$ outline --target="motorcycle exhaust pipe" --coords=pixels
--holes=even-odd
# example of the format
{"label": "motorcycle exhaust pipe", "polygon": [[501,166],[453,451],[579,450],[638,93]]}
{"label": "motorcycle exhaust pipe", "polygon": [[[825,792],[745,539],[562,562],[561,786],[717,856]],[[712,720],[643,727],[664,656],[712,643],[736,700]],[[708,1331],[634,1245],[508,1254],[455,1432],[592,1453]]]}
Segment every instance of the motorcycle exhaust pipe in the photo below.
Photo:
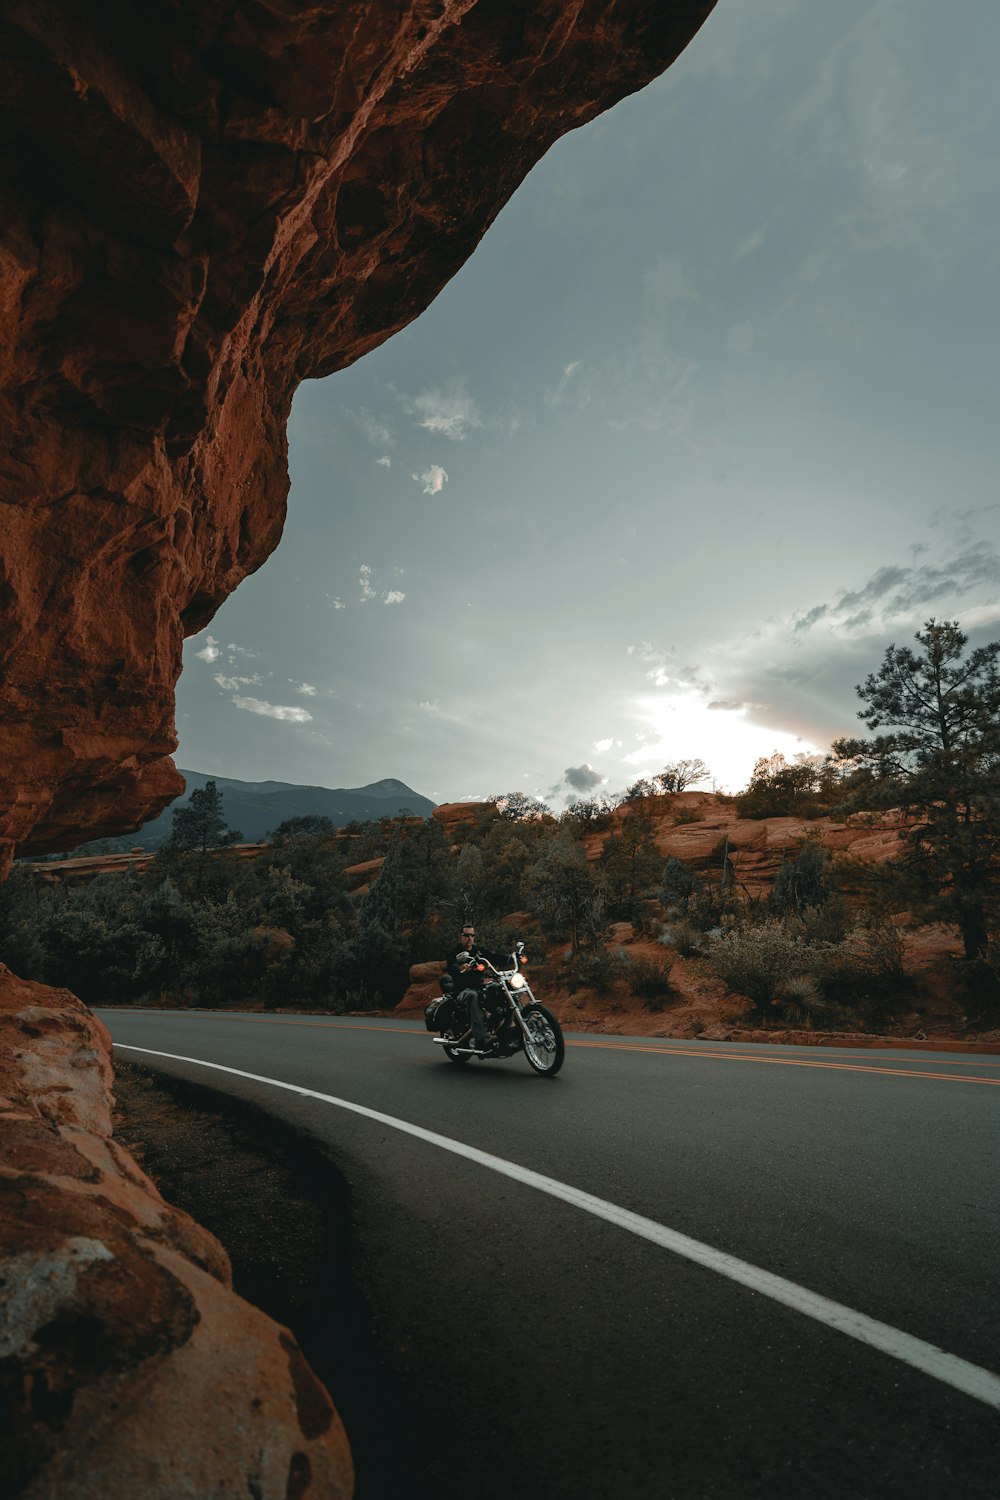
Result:
{"label": "motorcycle exhaust pipe", "polygon": [[469,1047],[458,1045],[453,1041],[440,1036],[435,1036],[431,1038],[433,1043],[444,1046],[449,1046],[458,1054],[474,1056],[480,1056],[485,1054],[473,1047]]}

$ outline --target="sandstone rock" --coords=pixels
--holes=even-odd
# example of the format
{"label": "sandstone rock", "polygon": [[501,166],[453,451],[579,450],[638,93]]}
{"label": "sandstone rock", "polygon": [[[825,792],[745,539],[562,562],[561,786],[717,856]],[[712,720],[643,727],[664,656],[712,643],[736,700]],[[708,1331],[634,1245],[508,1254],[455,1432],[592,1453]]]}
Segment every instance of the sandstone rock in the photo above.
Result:
{"label": "sandstone rock", "polygon": [[442,826],[446,836],[452,844],[458,841],[460,836],[475,828],[480,817],[485,809],[485,804],[478,802],[438,804],[432,815]]}
{"label": "sandstone rock", "polygon": [[110,0],[98,8],[72,0],[4,0],[0,12],[0,110],[5,184],[0,215],[0,393],[3,559],[0,571],[0,841],[36,853],[137,827],[183,788],[169,757],[176,744],[173,703],[183,637],[205,627],[228,594],[271,553],[282,532],[287,486],[285,421],[297,383],[345,367],[414,319],[466,260],[503,204],[552,142],[652,79],[674,60],[712,8],[714,0],[603,0],[572,6],[549,0],[528,7],[473,0],[347,6],[327,0],[308,5]]}
{"label": "sandstone rock", "polygon": [[329,1398],[288,1333],[231,1292],[229,1260],[213,1236],[163,1200],[153,1183],[110,1135],[111,1048],[107,1029],[70,993],[19,980],[0,964],[0,1412],[0,1466],[6,1494],[74,1500],[129,1496],[166,1500],[185,1495],[245,1500],[246,1495],[348,1497],[353,1487],[348,1444]]}

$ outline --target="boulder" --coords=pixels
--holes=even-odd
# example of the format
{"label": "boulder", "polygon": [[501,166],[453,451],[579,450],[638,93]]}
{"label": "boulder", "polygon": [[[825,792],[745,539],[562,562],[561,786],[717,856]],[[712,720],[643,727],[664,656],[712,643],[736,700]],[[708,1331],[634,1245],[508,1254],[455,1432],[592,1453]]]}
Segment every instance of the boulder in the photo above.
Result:
{"label": "boulder", "polygon": [[153,1183],[111,1136],[111,1044],[107,1029],[71,993],[20,980],[0,964],[0,1354],[0,1467],[8,1494],[76,1500],[129,1496],[166,1500],[185,1495],[241,1500],[250,1495],[348,1500],[353,1487],[350,1451],[338,1415],[290,1334],[232,1292],[229,1258],[212,1235],[164,1201]]}

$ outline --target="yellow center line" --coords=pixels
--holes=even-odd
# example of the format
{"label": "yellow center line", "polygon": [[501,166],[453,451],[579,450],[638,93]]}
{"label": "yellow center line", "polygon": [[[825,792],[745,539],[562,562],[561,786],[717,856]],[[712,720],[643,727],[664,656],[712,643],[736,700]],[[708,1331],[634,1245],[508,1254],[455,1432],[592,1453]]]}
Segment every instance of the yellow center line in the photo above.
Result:
{"label": "yellow center line", "polygon": [[[746,1053],[737,1053],[654,1044],[643,1044],[586,1039],[566,1041],[567,1047],[588,1048],[649,1053],[705,1059],[879,1074],[884,1076],[920,1078],[1000,1086],[1000,1078],[978,1077],[896,1067],[882,1067],[872,1064],[839,1062],[787,1057],[767,1057]],[[395,1026],[382,1026],[371,1023],[297,1020],[283,1018],[216,1014],[213,1019],[256,1024],[291,1026],[327,1029],[356,1029],[422,1038],[424,1033]],[[1000,1064],[967,1062],[960,1065],[971,1066],[996,1066]]]}
{"label": "yellow center line", "polygon": [[579,1041],[566,1044],[581,1047],[596,1047],[614,1050],[657,1053],[661,1054],[773,1065],[872,1073],[897,1077],[911,1077],[986,1084],[1000,1087],[1000,1078],[978,1077],[895,1067],[882,1067],[861,1063],[829,1062],[810,1059],[764,1057],[751,1054],[712,1052],[699,1048],[696,1052],[688,1049],[597,1041]]}

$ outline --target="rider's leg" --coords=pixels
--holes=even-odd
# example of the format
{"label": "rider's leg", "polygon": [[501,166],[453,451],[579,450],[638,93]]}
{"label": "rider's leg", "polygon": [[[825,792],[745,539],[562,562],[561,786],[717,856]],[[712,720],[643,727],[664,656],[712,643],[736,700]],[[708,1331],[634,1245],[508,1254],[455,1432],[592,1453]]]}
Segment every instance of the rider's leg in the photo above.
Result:
{"label": "rider's leg", "polygon": [[478,991],[471,988],[463,991],[461,998],[468,1004],[472,1032],[475,1046],[480,1047],[484,1045],[486,1038],[486,1032],[480,995]]}

